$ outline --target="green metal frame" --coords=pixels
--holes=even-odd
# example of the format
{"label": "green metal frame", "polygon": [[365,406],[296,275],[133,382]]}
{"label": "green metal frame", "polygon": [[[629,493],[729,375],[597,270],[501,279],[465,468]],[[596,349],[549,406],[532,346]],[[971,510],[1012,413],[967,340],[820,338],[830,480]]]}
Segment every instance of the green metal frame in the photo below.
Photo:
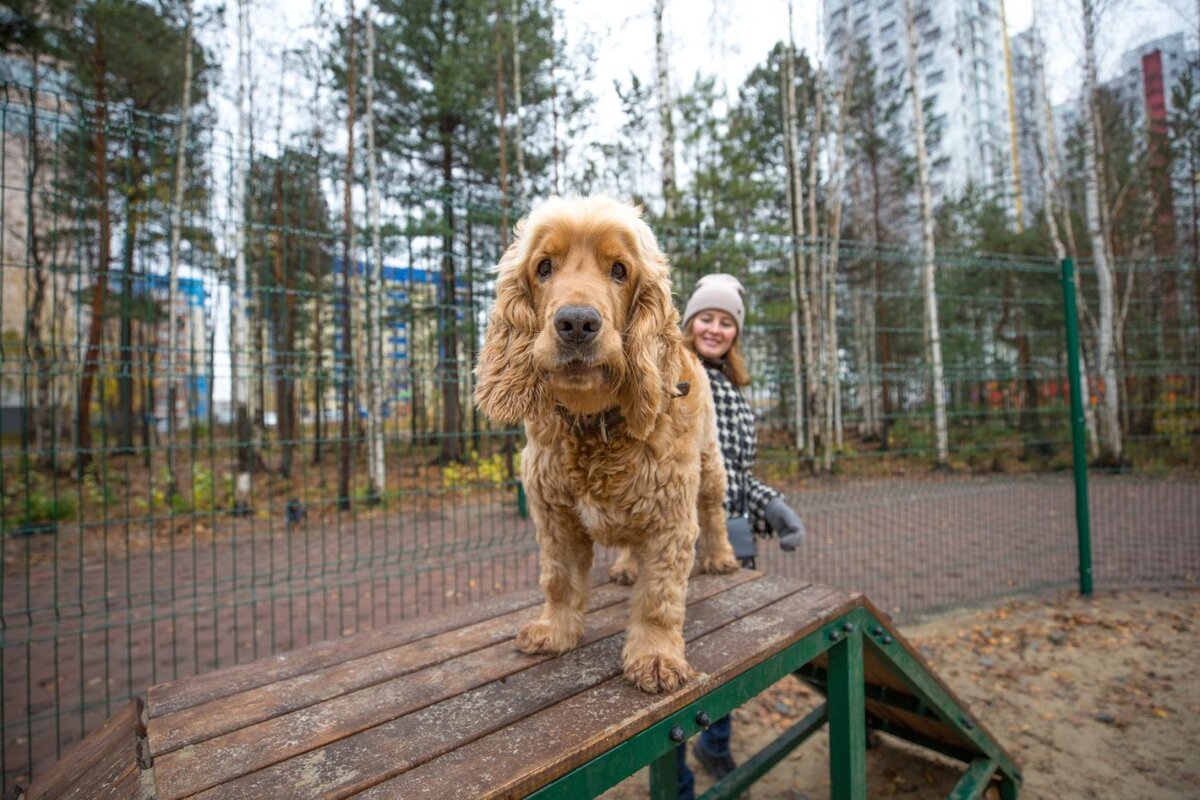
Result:
{"label": "green metal frame", "polygon": [[[904,646],[897,644],[886,623],[866,608],[855,608],[831,622],[557,780],[529,796],[536,799],[594,797],[644,767],[650,766],[650,798],[659,800],[676,797],[676,748],[703,728],[698,718],[702,712],[716,720],[823,654],[827,654],[829,667],[823,674],[809,670],[805,677],[823,678],[828,703],[815,710],[712,787],[701,800],[722,800],[738,796],[823,725],[829,722],[831,798],[866,800],[866,773],[867,689],[864,679],[864,651],[868,647],[900,677],[918,699],[917,712],[955,729],[975,750],[953,748],[876,720],[872,725],[969,764],[950,798],[979,798],[989,785],[998,780],[1003,800],[1016,800],[1023,779],[1020,771],[977,722]],[[879,700],[887,693],[876,690],[870,699]],[[915,705],[896,703],[910,712]]]}

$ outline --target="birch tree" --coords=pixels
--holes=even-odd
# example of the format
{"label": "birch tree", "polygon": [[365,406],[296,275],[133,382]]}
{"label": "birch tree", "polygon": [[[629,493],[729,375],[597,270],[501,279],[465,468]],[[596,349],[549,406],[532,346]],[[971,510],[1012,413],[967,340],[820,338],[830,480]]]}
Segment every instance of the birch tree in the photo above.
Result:
{"label": "birch tree", "polygon": [[[502,251],[507,249],[510,224],[509,216],[508,163],[506,96],[506,84],[504,76],[504,52],[502,32],[504,18],[502,0],[496,0],[494,31],[495,87],[497,105],[498,163],[498,185],[500,196],[500,246]],[[516,21],[514,17],[513,23],[515,28]]]}
{"label": "birch tree", "polygon": [[372,2],[368,0],[365,12],[366,40],[365,66],[366,72],[364,126],[366,130],[368,171],[368,198],[372,247],[372,261],[370,277],[370,289],[367,296],[369,410],[369,496],[372,502],[379,502],[386,485],[383,410],[383,382],[384,370],[382,340],[381,305],[384,297],[382,283],[383,259],[381,235],[381,209],[374,121],[375,77],[375,34]]}
{"label": "birch tree", "polygon": [[[843,432],[841,424],[841,383],[839,354],[837,289],[843,206],[843,178],[848,98],[854,76],[848,59],[842,65],[842,72],[835,104],[837,123],[834,133],[833,158],[830,171],[831,183],[829,194],[828,252],[822,269],[822,285],[825,321],[824,354],[825,432],[822,439],[825,471],[832,471],[834,450],[843,444]],[[848,46],[842,51],[848,53]]]}
{"label": "birch tree", "polygon": [[1082,101],[1084,134],[1084,171],[1085,214],[1098,288],[1098,322],[1096,363],[1102,381],[1099,423],[1102,457],[1106,463],[1118,464],[1122,457],[1122,437],[1120,425],[1120,406],[1114,341],[1115,323],[1115,279],[1101,207],[1101,189],[1103,182],[1097,89],[1096,36],[1098,13],[1094,0],[1081,0],[1084,43],[1084,76]]}
{"label": "birch tree", "polygon": [[168,498],[178,495],[177,448],[178,425],[176,407],[179,381],[177,372],[178,334],[177,306],[180,250],[187,150],[193,69],[192,39],[193,15],[191,0],[185,0],[184,70],[181,109],[176,146],[175,178],[171,220],[168,291],[167,379],[168,383],[167,404],[168,426]]}
{"label": "birch tree", "polygon": [[805,272],[804,243],[803,187],[798,152],[798,118],[794,59],[795,49],[792,22],[793,5],[789,1],[789,42],[785,49],[781,75],[780,91],[784,126],[784,146],[787,176],[786,187],[791,240],[789,286],[792,300],[790,315],[794,401],[793,405],[796,451],[811,462],[815,454],[813,432],[808,416],[808,388],[812,383],[811,367],[812,361],[811,312]]}
{"label": "birch tree", "polygon": [[807,308],[804,323],[805,340],[812,343],[806,346],[806,412],[809,418],[810,435],[813,439],[812,457],[816,466],[815,438],[818,431],[824,432],[823,405],[820,401],[822,380],[821,367],[825,342],[822,332],[822,318],[824,310],[820,301],[820,265],[824,245],[821,241],[818,212],[818,189],[820,169],[820,147],[826,124],[825,88],[826,76],[824,63],[818,63],[814,85],[814,106],[808,138],[807,189],[806,198],[810,247],[806,248],[804,263],[809,297],[804,301]]}
{"label": "birch tree", "polygon": [[666,0],[655,0],[654,15],[655,20],[656,88],[658,98],[661,135],[661,153],[662,187],[665,217],[669,226],[676,220],[678,213],[678,205],[675,163],[675,139],[672,101],[669,80],[668,58],[663,19]]}
{"label": "birch tree", "polygon": [[238,0],[238,49],[237,68],[238,80],[237,101],[238,115],[233,156],[233,168],[234,280],[230,288],[232,401],[234,406],[235,434],[237,445],[237,471],[234,490],[234,513],[248,513],[250,508],[252,453],[252,434],[249,408],[250,380],[247,347],[248,322],[245,308],[247,275],[245,254],[246,244],[246,134],[249,123],[249,111],[247,93],[250,54],[249,47],[248,0]]}
{"label": "birch tree", "polygon": [[556,65],[559,54],[559,47],[554,20],[552,14],[550,25],[549,40],[551,48],[549,56],[549,72],[551,92],[550,103],[551,116],[552,120],[551,134],[552,190],[554,195],[561,195],[562,189],[561,173],[560,118],[558,91],[558,78]]}
{"label": "birch tree", "polygon": [[868,295],[861,302],[857,325],[866,340],[860,350],[866,361],[860,359],[866,436],[877,436],[884,451],[890,446],[890,428],[893,415],[891,379],[892,332],[889,320],[896,312],[885,289],[897,268],[882,257],[882,245],[892,238],[891,230],[906,212],[903,199],[914,194],[912,159],[903,143],[907,138],[902,112],[907,99],[903,94],[901,77],[897,75],[881,80],[869,53],[858,51],[854,57],[855,80],[850,103],[854,120],[848,129],[853,147],[851,170],[856,205],[861,209],[862,217],[856,226],[873,245],[864,267],[867,273],[860,282]]}
{"label": "birch tree", "polygon": [[934,215],[932,204],[919,68],[917,33],[913,0],[906,0],[907,63],[911,94],[921,221],[921,272],[928,354],[930,363],[934,409],[934,422],[938,467],[947,467],[949,462],[945,391],[940,328],[937,303],[934,227]]}
{"label": "birch tree", "polygon": [[520,34],[520,0],[511,0],[510,10],[513,84],[514,124],[514,150],[517,172],[517,190],[516,195],[523,210],[527,204],[528,183],[523,138],[523,103]]}
{"label": "birch tree", "polygon": [[[1038,76],[1043,135],[1035,138],[1035,154],[1038,164],[1043,196],[1042,211],[1057,263],[1076,255],[1069,211],[1063,207],[1062,212],[1070,243],[1070,250],[1064,241],[1059,227],[1058,216],[1063,205],[1055,124],[1046,78],[1044,41],[1035,20],[1032,35],[1034,68]],[[1099,443],[1095,413],[1090,400],[1087,349],[1081,342],[1079,367],[1081,388],[1084,393],[1085,428],[1092,457],[1099,456]],[[1074,287],[1080,312],[1085,310],[1084,299],[1080,287],[1079,270],[1074,270]]]}
{"label": "birch tree", "polygon": [[342,331],[340,404],[341,408],[341,439],[339,453],[339,481],[338,510],[345,511],[351,509],[351,450],[352,416],[351,389],[354,376],[351,277],[356,268],[356,256],[354,246],[352,195],[357,92],[357,19],[353,0],[348,1],[349,23],[346,42],[347,151],[343,171],[343,226],[341,286],[341,327]]}

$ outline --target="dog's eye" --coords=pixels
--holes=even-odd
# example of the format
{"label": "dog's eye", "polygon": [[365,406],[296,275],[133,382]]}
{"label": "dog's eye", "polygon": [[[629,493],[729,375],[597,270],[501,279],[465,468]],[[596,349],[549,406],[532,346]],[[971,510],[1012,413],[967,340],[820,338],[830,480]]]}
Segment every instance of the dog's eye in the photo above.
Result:
{"label": "dog's eye", "polygon": [[627,274],[627,268],[621,261],[615,261],[611,268],[611,276],[615,282],[622,283],[626,280]]}
{"label": "dog's eye", "polygon": [[547,258],[540,261],[537,267],[537,274],[540,279],[545,280],[552,274],[552,263],[550,259]]}

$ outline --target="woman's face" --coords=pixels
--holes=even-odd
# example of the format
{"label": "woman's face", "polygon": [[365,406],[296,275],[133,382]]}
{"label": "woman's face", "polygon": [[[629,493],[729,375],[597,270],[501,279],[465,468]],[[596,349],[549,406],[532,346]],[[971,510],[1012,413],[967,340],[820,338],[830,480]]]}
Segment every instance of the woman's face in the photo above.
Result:
{"label": "woman's face", "polygon": [[700,312],[693,318],[692,325],[694,347],[699,355],[710,360],[718,360],[723,358],[732,346],[737,335],[738,329],[735,319],[726,312],[714,309],[707,309]]}

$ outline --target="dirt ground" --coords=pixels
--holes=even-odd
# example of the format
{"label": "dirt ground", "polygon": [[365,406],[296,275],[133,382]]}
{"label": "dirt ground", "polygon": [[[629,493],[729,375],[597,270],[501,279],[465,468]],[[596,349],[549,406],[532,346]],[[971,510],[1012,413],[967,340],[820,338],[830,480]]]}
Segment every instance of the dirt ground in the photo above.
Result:
{"label": "dirt ground", "polygon": [[[1026,781],[1020,796],[1025,799],[1104,798],[1114,800],[1182,800],[1200,797],[1200,590],[1100,592],[1089,600],[1073,594],[1014,599],[996,605],[947,612],[900,628],[944,680],[975,713],[1022,769]],[[946,798],[963,772],[963,766],[885,735],[871,735],[874,745],[868,752],[868,793],[869,797]],[[821,700],[795,677],[789,676],[734,714],[734,754],[740,762],[770,741]],[[800,747],[748,792],[753,800],[820,800],[829,796],[827,735],[822,731]],[[630,800],[647,796],[647,780],[643,772],[605,793],[607,800]],[[712,783],[688,755],[696,771],[698,795]]]}

